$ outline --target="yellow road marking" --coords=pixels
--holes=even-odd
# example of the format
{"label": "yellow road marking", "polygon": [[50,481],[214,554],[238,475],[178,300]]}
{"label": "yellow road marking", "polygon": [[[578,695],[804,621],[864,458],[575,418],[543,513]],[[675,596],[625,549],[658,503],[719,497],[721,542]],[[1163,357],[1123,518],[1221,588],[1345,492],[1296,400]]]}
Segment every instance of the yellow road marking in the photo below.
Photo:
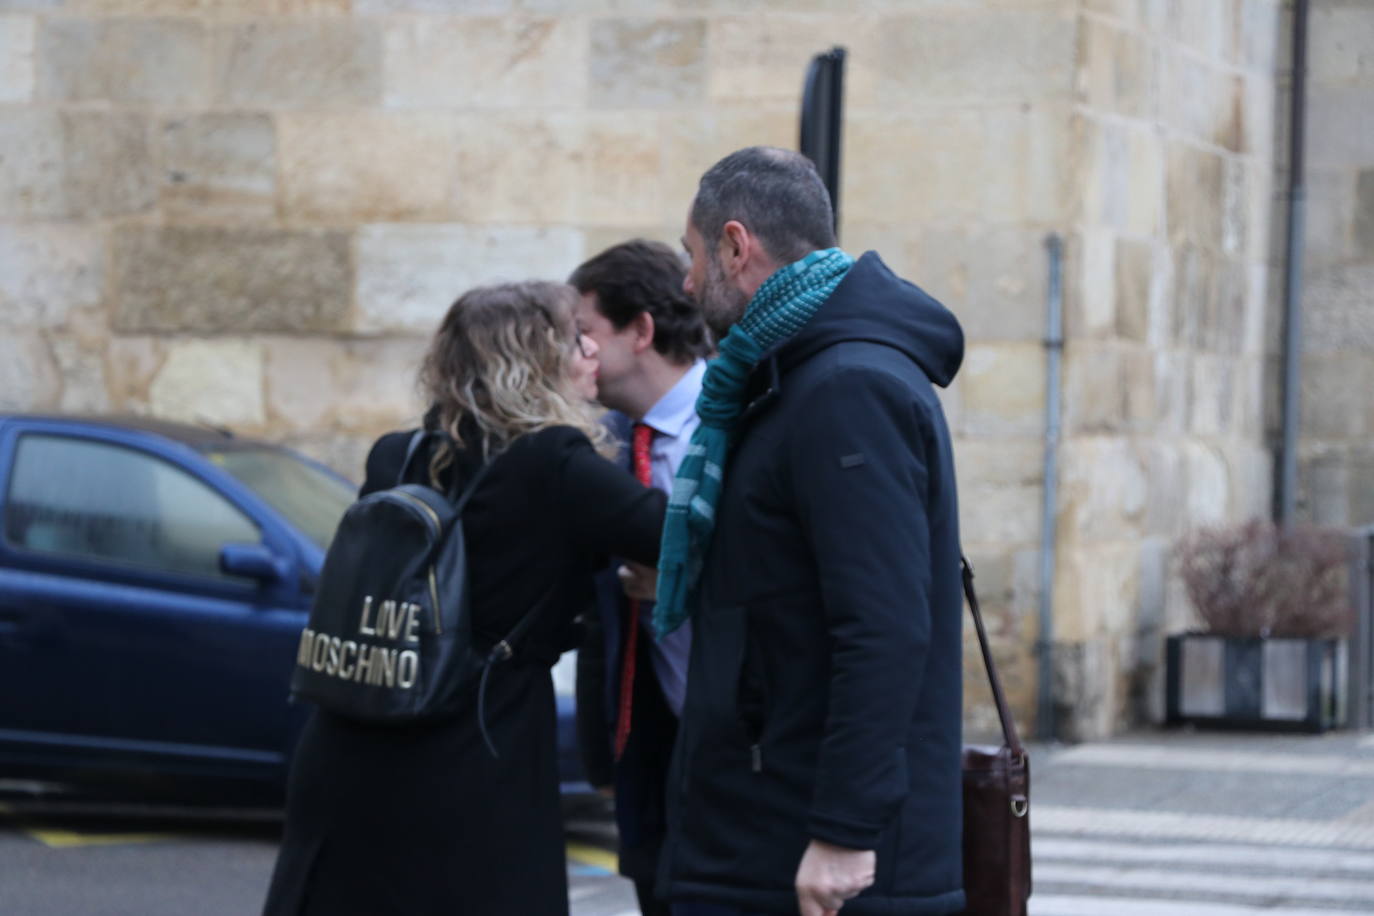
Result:
{"label": "yellow road marking", "polygon": [[140,833],[85,833],[61,830],[37,829],[25,829],[27,834],[50,848],[58,849],[157,842],[171,840],[175,838],[172,834]]}
{"label": "yellow road marking", "polygon": [[599,848],[579,843],[568,843],[567,848],[567,855],[580,864],[593,866],[607,870],[613,874],[618,872],[618,859],[615,854]]}
{"label": "yellow road marking", "polygon": [[[44,828],[31,826],[20,821],[12,820],[9,826],[51,848],[58,849],[157,842],[175,839],[173,834],[147,833],[112,833],[84,832]],[[0,815],[10,816],[14,815],[13,805],[0,801]]]}

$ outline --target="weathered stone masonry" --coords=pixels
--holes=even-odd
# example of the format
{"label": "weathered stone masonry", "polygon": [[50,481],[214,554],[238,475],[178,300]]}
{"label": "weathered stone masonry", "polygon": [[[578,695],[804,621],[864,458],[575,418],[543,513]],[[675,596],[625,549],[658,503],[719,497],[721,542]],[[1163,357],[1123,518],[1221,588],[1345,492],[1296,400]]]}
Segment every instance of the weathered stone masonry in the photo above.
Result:
{"label": "weathered stone masonry", "polygon": [[[357,477],[370,437],[415,417],[414,370],[433,324],[464,287],[500,278],[563,277],[586,255],[635,234],[676,242],[698,174],[719,156],[748,143],[795,144],[801,75],[810,55],[838,43],[850,49],[841,242],[854,251],[871,247],[958,312],[969,339],[964,371],[945,399],[958,450],[963,526],[1011,697],[1026,727],[1035,707],[1047,234],[1064,237],[1067,314],[1054,645],[1057,715],[1065,738],[1104,735],[1157,712],[1160,638],[1190,619],[1171,570],[1170,544],[1191,525],[1267,512],[1275,319],[1276,132],[1284,92],[1283,3],[1273,0],[0,0],[0,408],[138,412],[220,424],[295,444]],[[1303,479],[1308,514],[1335,521],[1374,521],[1368,275],[1374,254],[1374,11],[1364,2],[1321,0],[1315,15],[1308,352]],[[992,720],[972,644],[967,655],[970,731],[985,731]]]}

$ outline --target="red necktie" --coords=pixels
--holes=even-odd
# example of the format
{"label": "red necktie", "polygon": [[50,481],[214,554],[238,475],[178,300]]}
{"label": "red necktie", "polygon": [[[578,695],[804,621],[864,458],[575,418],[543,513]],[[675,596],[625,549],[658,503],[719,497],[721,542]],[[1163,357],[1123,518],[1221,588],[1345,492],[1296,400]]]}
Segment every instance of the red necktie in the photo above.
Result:
{"label": "red necktie", "polygon": [[[627,601],[627,612],[620,683],[619,702],[614,748],[615,760],[619,760],[623,754],[631,728],[633,693],[639,625],[640,601],[632,599]],[[650,448],[654,432],[652,428],[642,423],[636,423],[633,428],[632,445],[632,465],[635,476],[645,486],[651,485],[651,463]]]}

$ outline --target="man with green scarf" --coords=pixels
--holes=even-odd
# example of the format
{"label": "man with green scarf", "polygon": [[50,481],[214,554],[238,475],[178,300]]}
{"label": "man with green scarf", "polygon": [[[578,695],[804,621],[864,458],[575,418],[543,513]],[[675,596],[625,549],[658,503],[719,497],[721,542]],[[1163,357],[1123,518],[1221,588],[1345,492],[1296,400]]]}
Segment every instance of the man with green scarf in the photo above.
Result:
{"label": "man with green scarf", "polygon": [[950,914],[964,909],[961,849],[961,600],[957,501],[950,437],[934,387],[949,385],[963,357],[963,335],[953,315],[920,288],[894,275],[872,251],[857,260],[836,247],[829,196],[810,162],[795,152],[757,146],[728,155],[702,177],[682,241],[693,261],[684,288],[697,297],[720,345],[707,370],[697,408],[701,421],[675,480],[665,527],[654,624],[661,636],[691,618],[694,632],[684,711],[669,784],[669,835],[661,861],[659,892],[668,899],[715,907],[722,916],[765,914]]}

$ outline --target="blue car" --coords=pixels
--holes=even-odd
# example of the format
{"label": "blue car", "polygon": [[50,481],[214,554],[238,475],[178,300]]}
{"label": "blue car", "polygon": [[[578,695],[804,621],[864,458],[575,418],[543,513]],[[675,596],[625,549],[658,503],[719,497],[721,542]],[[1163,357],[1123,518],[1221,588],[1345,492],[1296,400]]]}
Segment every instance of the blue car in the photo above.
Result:
{"label": "blue car", "polygon": [[[145,786],[215,783],[242,787],[250,796],[280,799],[291,753],[308,709],[288,702],[288,680],[322,560],[339,518],[356,496],[355,484],[288,449],[215,430],[143,419],[0,415],[0,778],[47,778],[69,783],[133,778]],[[558,705],[565,791],[579,786],[571,689],[561,689]]]}

